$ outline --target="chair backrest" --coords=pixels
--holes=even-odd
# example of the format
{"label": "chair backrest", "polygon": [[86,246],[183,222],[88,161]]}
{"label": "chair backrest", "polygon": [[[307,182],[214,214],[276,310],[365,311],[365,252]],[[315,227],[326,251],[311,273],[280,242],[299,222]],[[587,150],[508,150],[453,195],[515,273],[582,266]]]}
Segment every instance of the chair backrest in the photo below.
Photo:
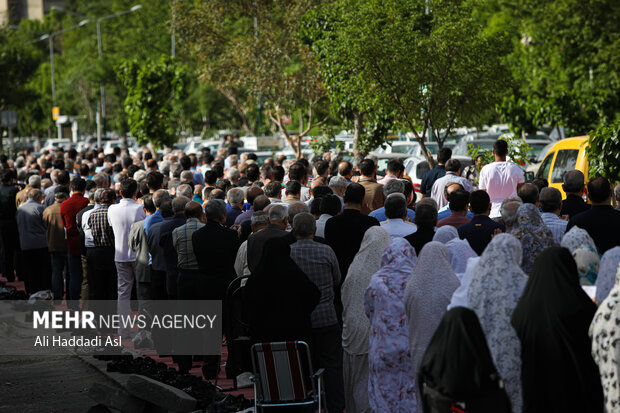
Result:
{"label": "chair backrest", "polygon": [[252,347],[252,357],[253,371],[257,387],[257,398],[264,403],[292,402],[308,400],[315,394],[315,386],[312,377],[312,368],[309,347],[304,341],[288,341],[286,342],[256,343]]}

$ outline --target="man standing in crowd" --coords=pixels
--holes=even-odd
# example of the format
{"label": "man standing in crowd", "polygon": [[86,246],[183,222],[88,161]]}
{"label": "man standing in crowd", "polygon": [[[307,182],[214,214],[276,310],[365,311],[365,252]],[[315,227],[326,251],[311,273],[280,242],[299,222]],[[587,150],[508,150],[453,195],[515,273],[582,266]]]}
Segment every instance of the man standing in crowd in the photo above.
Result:
{"label": "man standing in crowd", "polygon": [[587,185],[589,198],[592,203],[592,207],[588,210],[573,216],[570,220],[565,231],[569,231],[573,226],[577,226],[587,231],[594,241],[600,254],[604,254],[608,250],[620,244],[620,211],[615,210],[611,204],[612,189],[608,180],[601,177],[597,177],[590,180]]}
{"label": "man standing in crowd", "polygon": [[437,228],[446,225],[454,226],[456,228],[468,223],[472,220],[467,217],[470,193],[462,189],[458,189],[449,195],[449,206],[451,213],[451,215],[443,219],[437,223]]}
{"label": "man standing in crowd", "polygon": [[1,269],[2,275],[10,282],[15,281],[15,272],[16,256],[19,250],[18,239],[19,236],[15,214],[16,214],[16,196],[19,190],[13,184],[14,172],[10,170],[5,170],[1,172],[0,195],[0,234],[2,266]]}
{"label": "man standing in crowd", "polygon": [[[383,187],[384,196],[387,198],[390,194],[395,193],[405,193],[405,185],[404,180],[395,179],[387,182]],[[383,206],[375,210],[370,213],[369,216],[375,218],[380,222],[387,220],[385,213],[385,206]],[[411,209],[407,207],[407,217],[411,223],[412,222],[416,213]]]}
{"label": "man standing in crowd", "polygon": [[69,285],[70,279],[70,275],[68,267],[67,248],[67,244],[65,238],[65,229],[60,211],[62,203],[69,198],[69,189],[63,186],[58,186],[54,191],[55,203],[46,208],[43,213],[43,222],[46,229],[47,244],[51,259],[52,271],[52,290],[55,302],[61,302],[63,298],[65,290],[65,283],[63,279],[63,272],[66,272],[66,284]]}
{"label": "man standing in crowd", "polygon": [[360,212],[365,215],[367,215],[371,212],[383,206],[385,200],[385,196],[383,192],[383,188],[381,184],[377,183],[375,176],[376,176],[377,167],[372,159],[364,159],[360,164],[359,168],[362,175],[358,182],[364,189],[365,193]]}
{"label": "man standing in crowd", "polygon": [[473,192],[473,187],[469,180],[460,176],[461,168],[461,164],[459,160],[455,159],[449,159],[445,165],[446,174],[442,177],[436,180],[432,187],[431,194],[431,198],[437,202],[438,208],[441,208],[447,205],[448,201],[445,196],[445,189],[448,184],[453,183],[458,183],[462,185],[465,190],[469,193]]}
{"label": "man standing in crowd", "polygon": [[71,193],[71,197],[60,205],[60,212],[66,232],[68,260],[68,266],[70,277],[68,292],[68,299],[71,300],[71,308],[78,309],[83,277],[81,257],[81,244],[80,235],[77,226],[76,215],[89,203],[88,199],[83,196],[86,188],[86,182],[81,178],[76,178],[70,183]]}
{"label": "man standing in crowd", "polygon": [[407,208],[405,196],[400,191],[387,196],[384,206],[387,220],[380,223],[381,227],[388,232],[391,237],[405,237],[415,232],[417,229],[416,225],[410,222],[406,221],[407,215]]}
{"label": "man standing in crowd", "polygon": [[482,190],[472,192],[470,196],[470,208],[475,217],[468,223],[463,225],[458,228],[459,237],[468,241],[471,247],[478,255],[482,255],[482,253],[491,240],[493,235],[498,232],[503,232],[505,228],[502,224],[490,219],[489,215],[492,207],[489,195],[486,191]]}
{"label": "man standing in crowd", "polygon": [[492,208],[489,216],[493,219],[499,219],[501,216],[500,212],[501,202],[506,198],[517,196],[517,191],[525,181],[523,170],[515,164],[506,160],[508,152],[508,145],[506,141],[499,139],[495,142],[493,152],[496,161],[483,167],[480,173],[479,188],[487,192],[491,200]]}
{"label": "man standing in crowd", "polygon": [[[129,237],[132,224],[145,219],[145,213],[141,204],[136,202],[137,186],[137,182],[131,178],[126,178],[121,181],[120,193],[122,198],[119,204],[111,205],[108,210],[108,216],[109,222],[113,229],[115,246],[115,263],[117,271],[118,281],[118,313],[122,316],[128,316],[130,313],[130,302],[132,289],[135,278],[135,265],[136,255],[129,247]],[[128,331],[123,325],[119,330],[119,335],[126,336]]]}
{"label": "man standing in crowd", "polygon": [[98,204],[87,217],[83,217],[89,227],[92,234],[93,243],[94,247],[87,249],[87,260],[92,270],[92,274],[89,274],[89,300],[116,300],[118,284],[117,269],[115,262],[115,245],[114,232],[108,218],[109,208],[115,201],[115,194],[113,190],[109,189],[104,189],[98,195]]}
{"label": "man standing in crowd", "polygon": [[51,289],[51,264],[47,246],[46,231],[43,221],[43,212],[45,208],[42,203],[44,200],[44,194],[38,189],[32,188],[27,195],[28,200],[18,208],[16,217],[19,233],[19,240],[21,249],[22,269],[27,294],[35,293],[38,291]]}
{"label": "man standing in crowd", "polygon": [[562,208],[560,212],[561,216],[567,215],[569,219],[580,213],[590,209],[590,205],[585,202],[583,198],[585,187],[585,176],[580,170],[573,170],[565,173],[563,177],[563,181],[562,188],[566,194],[566,199],[563,200],[562,204]]}
{"label": "man standing in crowd", "polygon": [[321,300],[311,315],[312,325],[312,336],[311,349],[318,368],[325,368],[325,376],[327,407],[329,412],[344,412],[343,358],[341,340],[341,330],[334,305],[334,290],[340,286],[341,276],[337,259],[333,251],[329,246],[313,241],[316,228],[314,217],[308,213],[300,213],[294,217],[293,228],[297,241],[291,245],[291,258],[308,277],[321,291]]}
{"label": "man standing in crowd", "polygon": [[446,173],[445,163],[451,158],[452,154],[452,150],[445,147],[438,151],[437,158],[437,163],[435,167],[425,173],[422,179],[420,187],[420,192],[421,198],[430,197],[434,183],[440,178],[444,177]]}
{"label": "man standing in crowd", "polygon": [[266,228],[258,232],[252,234],[248,237],[247,250],[247,255],[248,267],[251,273],[255,270],[263,254],[263,249],[264,245],[268,239],[287,235],[286,229],[288,222],[287,209],[284,205],[276,204],[270,206],[268,213],[268,219],[269,223]]}
{"label": "man standing in crowd", "polygon": [[559,218],[562,204],[562,197],[560,191],[555,188],[549,187],[547,188],[543,188],[539,196],[542,212],[541,217],[545,225],[551,230],[556,244],[560,246],[562,238],[565,234],[568,221]]}
{"label": "man standing in crowd", "polygon": [[391,159],[387,165],[386,172],[386,176],[382,179],[378,181],[379,184],[384,185],[391,180],[396,179],[401,179],[405,169],[403,163],[398,159]]}

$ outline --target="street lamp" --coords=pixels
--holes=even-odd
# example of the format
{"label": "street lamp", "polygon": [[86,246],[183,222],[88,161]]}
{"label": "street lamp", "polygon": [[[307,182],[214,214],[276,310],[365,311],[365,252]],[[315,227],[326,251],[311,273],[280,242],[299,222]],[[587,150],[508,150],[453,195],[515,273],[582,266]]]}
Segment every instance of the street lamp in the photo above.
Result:
{"label": "street lamp", "polygon": [[65,29],[47,34],[42,35],[38,40],[44,40],[48,39],[49,41],[50,62],[51,66],[52,95],[53,104],[55,107],[56,99],[54,67],[53,39],[55,36],[85,25],[89,23],[89,19],[84,19],[78,23],[78,24]]}
{"label": "street lamp", "polygon": [[[105,16],[97,19],[96,22],[97,32],[98,54],[100,61],[102,58],[102,54],[101,23],[102,21],[110,19],[134,12],[144,7],[140,4],[134,6],[127,10]],[[101,143],[102,136],[102,119],[105,119],[105,92],[104,85],[100,83],[100,110],[97,111],[97,145],[100,149],[102,142]]]}

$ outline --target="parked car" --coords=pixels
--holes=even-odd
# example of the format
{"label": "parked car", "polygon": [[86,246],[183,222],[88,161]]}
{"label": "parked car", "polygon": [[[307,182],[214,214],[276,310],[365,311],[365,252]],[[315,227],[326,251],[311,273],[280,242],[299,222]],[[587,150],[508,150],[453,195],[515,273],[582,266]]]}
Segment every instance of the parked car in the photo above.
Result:
{"label": "parked car", "polygon": [[586,183],[588,180],[589,163],[585,151],[587,144],[588,136],[581,136],[564,139],[557,142],[550,148],[547,154],[544,158],[537,172],[536,177],[547,179],[549,186],[557,189],[561,192],[563,199],[567,196],[562,188],[563,179],[564,173],[576,169],[584,173]]}
{"label": "parked car", "polygon": [[[413,156],[404,160],[404,164],[406,173],[411,179],[415,191],[419,193],[421,182],[425,173],[430,170],[428,162],[424,157],[418,156]],[[454,156],[451,158],[460,160],[462,169],[473,164],[472,158],[468,156]],[[436,157],[434,157],[435,161]]]}
{"label": "parked car", "polygon": [[[424,144],[426,148],[430,153],[430,154],[434,156],[438,154],[439,147],[437,142],[425,142]],[[416,141],[416,146],[410,149],[408,153],[413,156],[423,156],[422,150],[420,145]],[[457,142],[452,141],[448,142],[444,142],[444,147],[452,149],[455,147],[456,143]]]}
{"label": "parked car", "polygon": [[197,154],[201,152],[203,148],[209,148],[212,154],[215,154],[220,146],[220,140],[210,139],[208,140],[192,140],[183,148],[183,152],[187,154]]}
{"label": "parked car", "polygon": [[531,172],[535,175],[537,172],[543,160],[549,151],[554,145],[557,142],[550,142],[545,146],[541,149],[536,158],[526,169],[526,172]]}
{"label": "parked car", "polygon": [[412,150],[419,145],[414,139],[409,141],[396,141],[386,142],[387,146],[384,148],[378,148],[372,153],[379,154],[390,154],[394,153],[403,154],[408,154],[410,150]]}

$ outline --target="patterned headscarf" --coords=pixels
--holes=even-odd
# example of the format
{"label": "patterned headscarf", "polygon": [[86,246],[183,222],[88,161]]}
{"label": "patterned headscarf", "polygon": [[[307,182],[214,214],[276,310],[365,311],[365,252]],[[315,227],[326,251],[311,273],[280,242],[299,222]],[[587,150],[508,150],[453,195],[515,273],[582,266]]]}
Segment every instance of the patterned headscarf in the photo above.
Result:
{"label": "patterned headscarf", "polygon": [[542,251],[551,246],[555,245],[552,233],[545,225],[536,207],[532,204],[527,203],[520,206],[517,211],[517,219],[516,228],[513,229],[512,234],[521,242],[522,252],[522,267],[524,272],[529,275],[532,269],[535,259]]}
{"label": "patterned headscarf", "polygon": [[562,238],[561,246],[568,249],[572,253],[577,249],[583,246],[587,246],[591,248],[595,251],[597,251],[596,246],[593,240],[586,230],[580,228],[574,225]]}
{"label": "patterned headscarf", "polygon": [[601,259],[598,274],[596,281],[596,299],[599,304],[603,302],[603,301],[609,294],[614,285],[617,269],[620,262],[620,247],[614,247],[604,253]]}
{"label": "patterned headscarf", "polygon": [[[615,283],[609,294],[600,305],[595,314],[589,330],[589,334],[592,341],[592,355],[599,368],[600,375],[604,396],[605,407],[607,412],[617,412],[620,408],[620,387],[618,384],[618,378],[620,374],[620,342],[617,338],[618,325],[620,318],[620,267],[618,265],[615,276]],[[619,250],[616,246],[615,250]]]}
{"label": "patterned headscarf", "polygon": [[511,325],[510,319],[527,281],[527,277],[520,265],[522,255],[521,244],[512,234],[499,234],[493,238],[481,256],[474,270],[468,293],[468,306],[476,312],[487,339],[490,350],[500,375],[505,383],[507,392],[511,400],[514,411],[521,411],[522,402],[520,368],[521,364],[520,353],[520,343],[515,331]]}
{"label": "patterned headscarf", "polygon": [[449,241],[455,238],[459,237],[457,229],[454,226],[446,225],[437,229],[433,238],[433,241],[437,241],[445,244]]}
{"label": "patterned headscarf", "polygon": [[596,251],[596,250],[588,246],[581,246],[571,253],[577,265],[579,276],[586,279],[590,284],[594,285],[597,279],[598,271],[599,271],[600,257]]}
{"label": "patterned headscarf", "polygon": [[472,248],[467,240],[456,239],[449,240],[445,245],[448,250],[450,258],[450,262],[453,270],[460,280],[466,269],[467,265],[468,259],[478,256]]}
{"label": "patterned headscarf", "polygon": [[366,231],[359,250],[352,262],[342,287],[343,317],[342,341],[344,349],[350,354],[356,355],[367,354],[368,350],[368,338],[370,323],[364,312],[364,295],[372,277],[381,267],[381,259],[384,251],[391,241],[389,234],[379,226],[373,226]]}
{"label": "patterned headscarf", "polygon": [[414,369],[416,374],[427,346],[448,307],[453,293],[460,284],[450,265],[448,250],[441,242],[433,241],[425,245],[421,251],[418,261],[407,283],[405,291],[405,305],[409,326],[409,332],[410,352]]}

